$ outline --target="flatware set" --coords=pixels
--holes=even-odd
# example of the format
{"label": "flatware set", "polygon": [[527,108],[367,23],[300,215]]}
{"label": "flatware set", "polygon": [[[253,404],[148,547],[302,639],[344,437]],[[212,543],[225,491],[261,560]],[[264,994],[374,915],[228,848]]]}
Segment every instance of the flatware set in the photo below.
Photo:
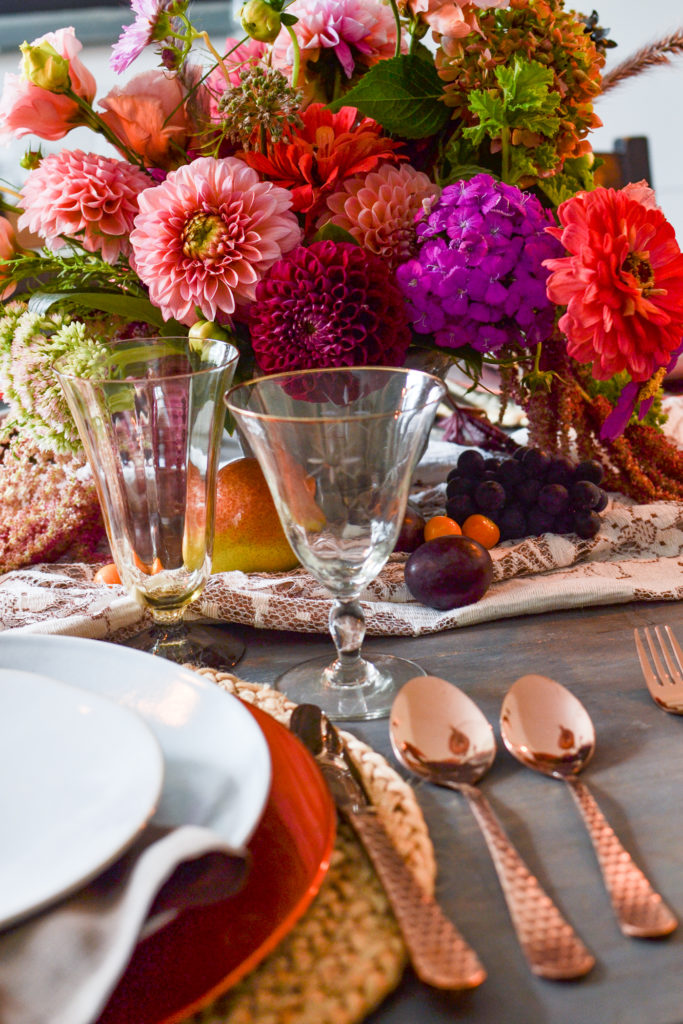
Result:
{"label": "flatware set", "polygon": [[[399,764],[423,780],[460,792],[469,805],[486,841],[519,943],[533,974],[549,979],[578,979],[590,971],[596,960],[514,848],[482,790],[475,785],[491,767],[497,750],[493,729],[478,706],[461,689],[436,676],[417,676],[400,688],[391,708],[389,728],[392,747]],[[649,938],[666,936],[677,928],[677,918],[630,856],[579,775],[594,754],[596,740],[594,725],[584,705],[564,686],[541,675],[527,675],[518,679],[504,696],[500,716],[501,737],[508,752],[522,764],[566,783],[588,832],[619,927],[628,937]],[[377,817],[341,735],[316,705],[299,705],[292,714],[290,728],[313,753],[343,818],[350,823],[373,863],[403,934],[413,966],[419,978],[434,987],[456,990],[476,987],[486,978],[486,969],[435,901],[423,893]],[[683,714],[683,654],[669,627],[635,634],[636,647],[649,691],[659,706],[675,714]]]}
{"label": "flatware set", "polygon": [[500,824],[483,792],[473,784],[488,771],[494,759],[496,746],[492,728],[476,704],[459,688],[436,676],[422,676],[407,682],[395,699],[390,716],[390,737],[397,759],[413,773],[436,784],[456,790],[465,797],[478,823],[489,849],[518,939],[533,973],[551,979],[568,979],[584,976],[596,961],[523,861]]}

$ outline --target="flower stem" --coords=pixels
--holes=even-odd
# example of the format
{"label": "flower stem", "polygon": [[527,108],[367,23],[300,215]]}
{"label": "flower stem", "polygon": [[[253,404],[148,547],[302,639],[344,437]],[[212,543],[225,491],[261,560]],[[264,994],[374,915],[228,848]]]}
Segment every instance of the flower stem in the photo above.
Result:
{"label": "flower stem", "polygon": [[144,169],[144,164],[139,155],[130,150],[109,127],[89,103],[79,96],[69,88],[65,94],[76,103],[85,115],[85,124],[94,131],[100,134],[125,156],[129,162]]}
{"label": "flower stem", "polygon": [[292,25],[286,25],[285,27],[292,41],[293,51],[292,78],[291,80],[292,88],[296,89],[298,84],[300,61],[300,48],[296,34]]}
{"label": "flower stem", "polygon": [[213,45],[206,31],[198,32],[195,31],[193,38],[202,40],[220,68],[225,80],[230,84],[229,75],[223,59]]}
{"label": "flower stem", "polygon": [[502,161],[501,168],[501,180],[510,185],[509,177],[510,173],[510,128],[505,124],[502,129],[501,138],[501,157]]}
{"label": "flower stem", "polygon": [[393,13],[396,26],[396,44],[394,56],[397,57],[401,55],[401,20],[396,0],[389,0]]}

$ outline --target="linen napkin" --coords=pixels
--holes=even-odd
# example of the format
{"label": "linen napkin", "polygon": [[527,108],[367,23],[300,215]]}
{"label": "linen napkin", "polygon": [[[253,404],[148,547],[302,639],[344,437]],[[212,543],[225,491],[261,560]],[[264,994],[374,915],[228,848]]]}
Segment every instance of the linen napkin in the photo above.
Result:
{"label": "linen napkin", "polygon": [[100,1014],[127,965],[143,929],[153,930],[165,920],[165,915],[225,899],[241,888],[248,870],[247,851],[231,849],[211,830],[196,826],[182,826],[171,829],[149,826],[124,856],[78,892],[43,913],[0,933],[0,1019],[3,1024],[92,1024]]}

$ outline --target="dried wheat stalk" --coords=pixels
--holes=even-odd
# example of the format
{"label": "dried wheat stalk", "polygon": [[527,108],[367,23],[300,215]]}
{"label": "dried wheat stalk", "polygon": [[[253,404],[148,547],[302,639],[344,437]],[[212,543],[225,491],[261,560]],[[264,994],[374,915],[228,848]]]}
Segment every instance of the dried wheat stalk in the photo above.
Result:
{"label": "dried wheat stalk", "polygon": [[670,55],[683,54],[683,28],[663,38],[645,46],[603,76],[601,93],[604,94],[622,82],[654,67],[670,63]]}

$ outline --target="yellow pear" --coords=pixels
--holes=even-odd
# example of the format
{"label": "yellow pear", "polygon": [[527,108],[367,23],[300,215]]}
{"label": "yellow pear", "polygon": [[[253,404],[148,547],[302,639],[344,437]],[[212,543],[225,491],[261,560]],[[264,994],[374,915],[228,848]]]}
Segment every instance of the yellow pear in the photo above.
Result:
{"label": "yellow pear", "polygon": [[239,570],[246,572],[285,571],[297,566],[298,560],[286,538],[269,489],[258,461],[254,458],[241,458],[219,469],[217,480],[213,562],[212,572]]}

